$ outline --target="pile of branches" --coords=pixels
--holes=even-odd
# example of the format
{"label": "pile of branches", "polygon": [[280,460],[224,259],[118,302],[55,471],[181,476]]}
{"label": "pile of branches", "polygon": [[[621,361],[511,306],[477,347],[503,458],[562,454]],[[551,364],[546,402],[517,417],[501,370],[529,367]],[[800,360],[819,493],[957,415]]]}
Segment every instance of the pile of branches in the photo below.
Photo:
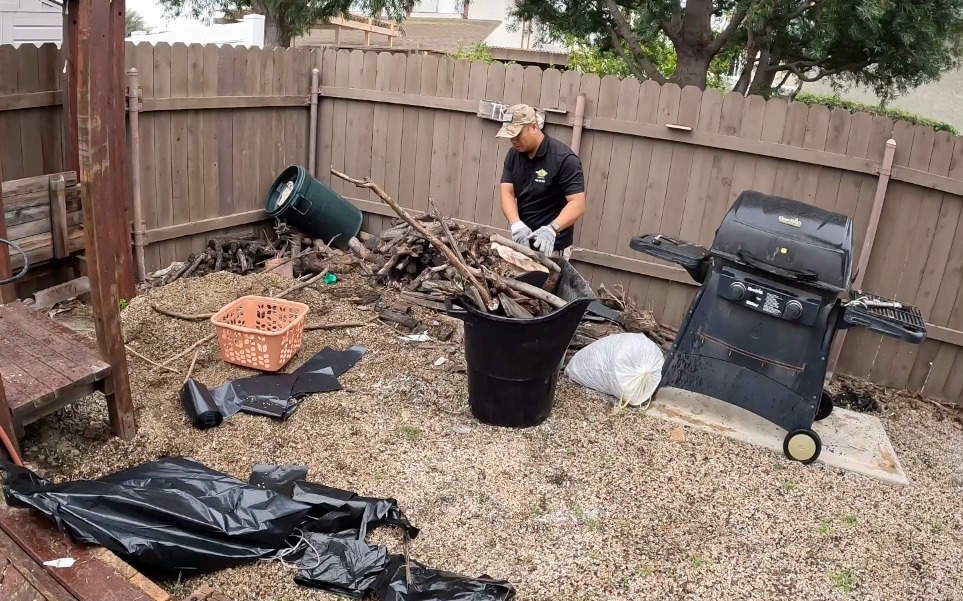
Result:
{"label": "pile of branches", "polygon": [[[332,168],[332,174],[359,187],[371,190],[397,213],[401,221],[376,238],[368,240],[365,247],[369,252],[362,261],[377,266],[375,273],[383,282],[402,287],[406,302],[436,309],[443,309],[445,298],[453,296],[464,296],[478,311],[515,318],[529,319],[547,314],[568,304],[555,294],[560,274],[560,267],[544,255],[497,235],[485,239],[477,229],[458,226],[436,212],[415,218],[393,200],[379,185],[368,178],[360,179],[353,178]],[[491,250],[491,242],[496,242],[545,267],[549,274],[541,288],[502,275],[495,270],[501,261]]]}
{"label": "pile of branches", "polygon": [[157,285],[168,284],[181,278],[198,277],[216,272],[225,271],[242,275],[258,271],[266,260],[277,256],[277,249],[268,241],[259,241],[253,232],[235,235],[216,237],[209,240],[207,246],[203,251],[190,254],[185,261],[177,261],[164,269],[151,274],[147,277]]}

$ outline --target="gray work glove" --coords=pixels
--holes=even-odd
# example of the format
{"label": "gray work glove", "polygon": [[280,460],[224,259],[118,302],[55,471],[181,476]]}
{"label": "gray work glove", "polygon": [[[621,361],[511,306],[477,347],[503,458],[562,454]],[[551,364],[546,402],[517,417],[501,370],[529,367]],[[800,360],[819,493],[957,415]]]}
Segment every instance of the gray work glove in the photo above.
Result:
{"label": "gray work glove", "polygon": [[533,233],[532,238],[534,241],[534,248],[544,254],[549,255],[553,252],[556,238],[556,233],[551,227],[543,226]]}
{"label": "gray work glove", "polygon": [[518,244],[527,245],[533,234],[531,229],[521,221],[517,221],[511,225],[511,233],[513,241]]}

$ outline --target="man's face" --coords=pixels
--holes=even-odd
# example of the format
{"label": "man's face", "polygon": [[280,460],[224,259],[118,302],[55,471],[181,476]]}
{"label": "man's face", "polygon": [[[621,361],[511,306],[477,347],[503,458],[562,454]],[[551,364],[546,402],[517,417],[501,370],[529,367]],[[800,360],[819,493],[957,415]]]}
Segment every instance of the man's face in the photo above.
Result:
{"label": "man's face", "polygon": [[539,131],[536,122],[525,126],[519,134],[511,139],[512,146],[520,153],[529,153],[538,149],[539,139]]}

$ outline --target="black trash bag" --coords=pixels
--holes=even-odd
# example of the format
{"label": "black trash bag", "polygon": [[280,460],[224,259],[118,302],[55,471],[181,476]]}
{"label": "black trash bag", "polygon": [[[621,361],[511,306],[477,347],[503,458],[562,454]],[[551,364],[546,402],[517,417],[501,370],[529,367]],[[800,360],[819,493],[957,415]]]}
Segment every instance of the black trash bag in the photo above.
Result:
{"label": "black trash bag", "polygon": [[299,376],[298,380],[294,387],[293,394],[297,396],[340,390],[341,386],[337,378],[348,371],[363,357],[367,350],[365,346],[355,345],[344,351],[337,351],[327,346],[307,361],[293,373]]}
{"label": "black trash bag", "polygon": [[256,487],[209,468],[191,459],[176,457],[151,462],[95,480],[85,480],[54,484],[23,468],[4,462],[2,466],[7,475],[4,493],[10,507],[33,507],[49,517],[77,544],[94,544],[106,547],[142,571],[166,573],[198,573],[220,570],[258,559],[280,549],[311,508],[284,495]]}
{"label": "black trash bag", "polygon": [[298,376],[293,374],[263,374],[235,380],[211,390],[212,397],[225,418],[241,412],[272,417],[285,421],[297,409],[298,403],[294,400],[292,392]]}
{"label": "black trash bag", "polygon": [[376,581],[373,587],[379,601],[508,601],[514,598],[516,594],[514,587],[507,581],[495,580],[485,575],[475,578],[471,578],[430,568],[413,560],[410,561],[411,585],[408,585],[405,556],[400,555],[390,555],[388,565]]}
{"label": "black trash bag", "polygon": [[192,379],[185,383],[181,390],[181,401],[191,420],[194,427],[200,429],[206,429],[215,427],[223,423],[224,415],[219,409],[207,387]]}
{"label": "black trash bag", "polygon": [[281,466],[265,464],[256,464],[253,468],[249,481],[250,484],[291,497],[295,482],[306,479],[309,470],[307,466]]}
{"label": "black trash bag", "polygon": [[299,569],[295,577],[296,584],[351,598],[361,598],[371,590],[376,579],[386,568],[388,555],[386,547],[372,546],[362,540],[348,540],[319,533],[313,533],[306,538],[308,547],[301,559]]}
{"label": "black trash bag", "polygon": [[369,530],[381,524],[386,524],[404,528],[412,539],[418,536],[419,530],[412,525],[400,509],[396,500],[362,497],[351,491],[342,490],[319,484],[301,481],[294,484],[293,500],[312,506],[309,516],[315,520],[304,527],[307,531],[331,534],[342,533],[349,530],[357,531],[357,539],[364,540]]}

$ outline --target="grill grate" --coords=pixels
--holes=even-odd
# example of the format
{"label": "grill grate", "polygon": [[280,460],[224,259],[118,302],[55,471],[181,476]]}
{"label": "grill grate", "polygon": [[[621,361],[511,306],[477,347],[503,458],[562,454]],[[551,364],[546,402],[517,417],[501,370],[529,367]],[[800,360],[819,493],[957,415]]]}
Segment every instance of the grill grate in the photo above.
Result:
{"label": "grill grate", "polygon": [[859,304],[860,300],[873,302],[892,303],[897,302],[890,299],[866,293],[851,293],[851,301],[846,305],[847,313],[854,316],[861,314],[876,320],[881,320],[889,322],[893,325],[919,331],[926,331],[926,326],[924,318],[918,308],[914,306],[904,305],[900,308],[866,306]]}

